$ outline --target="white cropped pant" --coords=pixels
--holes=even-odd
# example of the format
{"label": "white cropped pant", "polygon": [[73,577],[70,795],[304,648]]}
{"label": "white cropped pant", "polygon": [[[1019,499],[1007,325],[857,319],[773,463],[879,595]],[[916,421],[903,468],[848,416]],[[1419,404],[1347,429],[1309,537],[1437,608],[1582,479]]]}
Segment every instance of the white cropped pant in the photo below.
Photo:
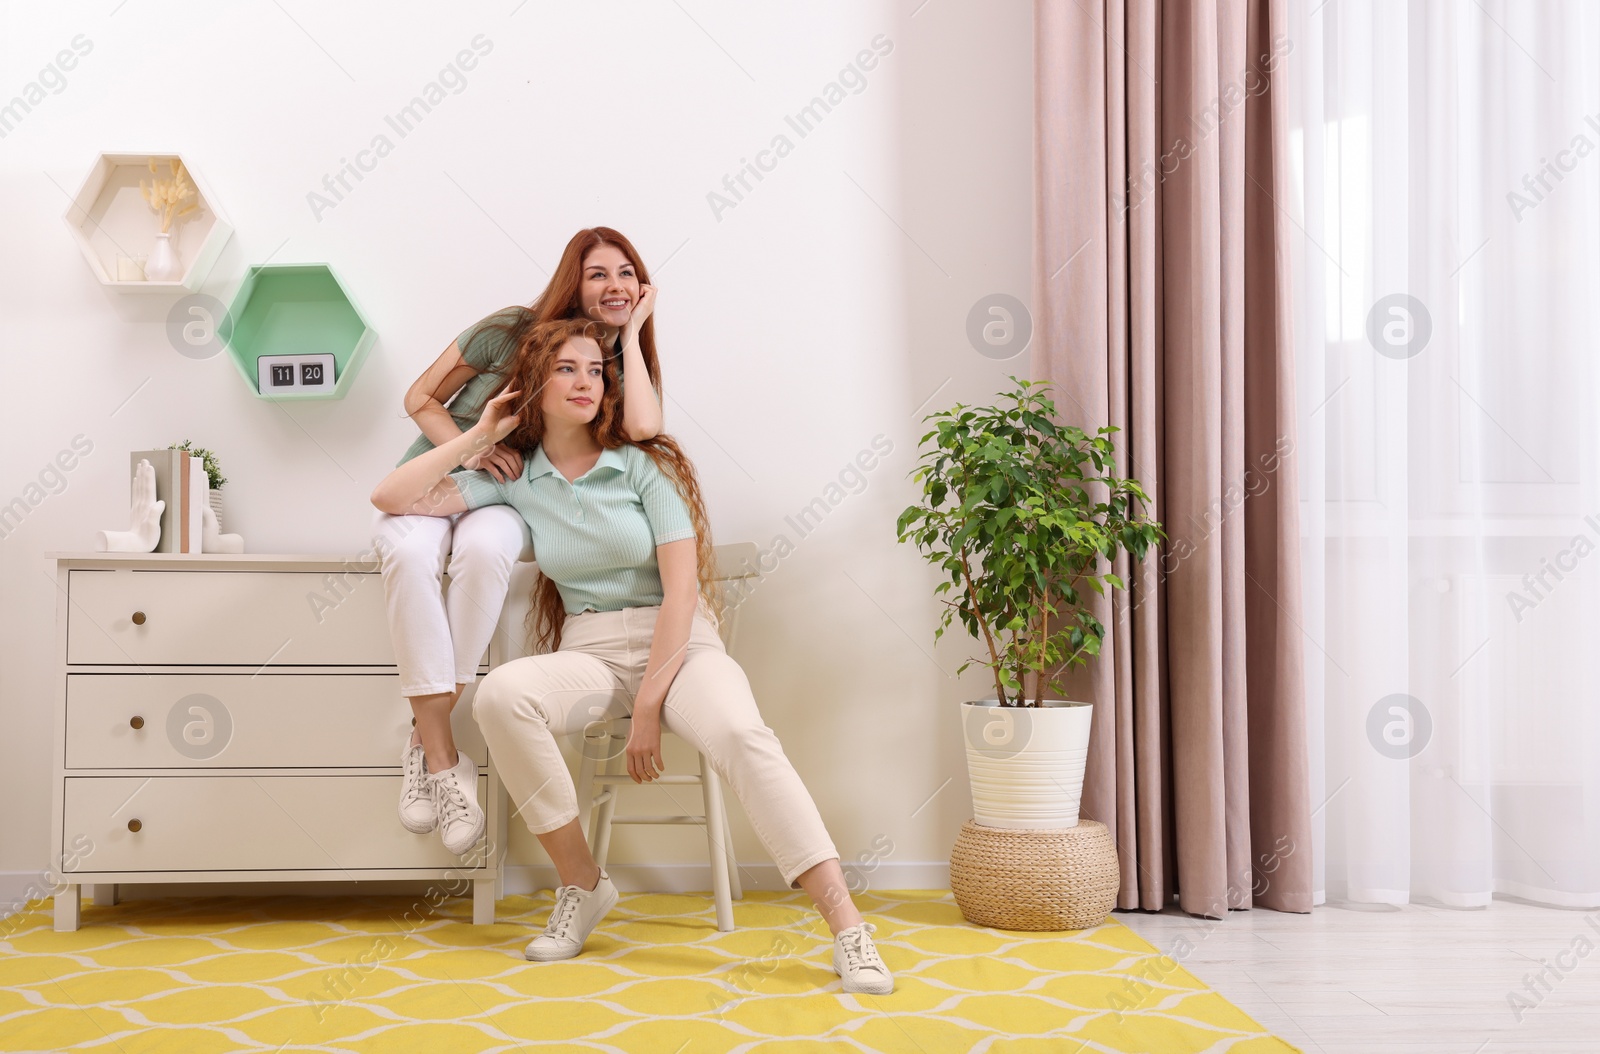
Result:
{"label": "white cropped pant", "polygon": [[[521,515],[507,505],[493,505],[447,517],[419,515],[392,516],[379,512],[374,521],[374,547],[380,558],[390,628],[398,667],[401,693],[408,698],[453,692],[456,684],[472,684],[505,602],[513,564],[533,558],[531,535]],[[447,568],[451,583],[447,594],[443,591],[442,576]]]}
{"label": "white cropped pant", "polygon": [[[546,833],[570,823],[580,815],[576,789],[556,737],[582,731],[601,718],[629,716],[648,662],[660,605],[567,616],[557,652],[514,659],[491,670],[474,695],[473,712],[513,804],[533,834]],[[682,664],[668,688],[661,714],[661,726],[686,740],[731,788],[789,888],[799,889],[797,877],[819,862],[840,857],[814,801],[771,728],[763,721],[744,671],[727,653],[718,632],[702,606],[693,618]]]}

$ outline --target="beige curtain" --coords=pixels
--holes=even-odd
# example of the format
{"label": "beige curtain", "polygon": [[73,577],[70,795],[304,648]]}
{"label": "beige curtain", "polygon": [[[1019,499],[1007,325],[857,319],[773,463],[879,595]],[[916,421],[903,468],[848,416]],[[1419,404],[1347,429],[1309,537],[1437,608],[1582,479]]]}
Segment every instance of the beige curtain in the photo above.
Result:
{"label": "beige curtain", "polygon": [[1306,762],[1289,268],[1291,179],[1282,81],[1288,41],[1282,0],[1036,0],[1036,331],[1032,375],[1055,382],[1060,416],[1088,428],[1115,424],[1119,470],[1144,482],[1170,538],[1142,567],[1117,567],[1131,587],[1101,607],[1108,634],[1102,654],[1073,675],[1073,693],[1097,704],[1082,812],[1111,828],[1122,863],[1121,908],[1160,909],[1173,899],[1187,912],[1212,916],[1255,905],[1306,912],[1312,905],[1311,821]]}

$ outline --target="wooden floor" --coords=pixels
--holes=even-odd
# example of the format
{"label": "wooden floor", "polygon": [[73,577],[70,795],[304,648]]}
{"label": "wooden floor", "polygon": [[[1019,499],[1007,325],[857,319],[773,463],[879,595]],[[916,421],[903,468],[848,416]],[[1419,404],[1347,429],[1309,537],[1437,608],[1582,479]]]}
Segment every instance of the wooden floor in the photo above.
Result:
{"label": "wooden floor", "polygon": [[[1308,1052],[1452,1052],[1456,1054],[1524,1054],[1528,1052],[1600,1053],[1600,911],[1557,910],[1498,898],[1488,910],[1463,910],[1415,905],[1393,908],[1332,904],[1302,915],[1260,910],[1232,913],[1224,920],[1197,919],[1171,909],[1164,913],[1116,912],[1121,920],[1272,1031]],[[1549,989],[1535,980],[1531,996],[1525,982],[1540,972]],[[1520,996],[1517,1009],[1507,999]]]}

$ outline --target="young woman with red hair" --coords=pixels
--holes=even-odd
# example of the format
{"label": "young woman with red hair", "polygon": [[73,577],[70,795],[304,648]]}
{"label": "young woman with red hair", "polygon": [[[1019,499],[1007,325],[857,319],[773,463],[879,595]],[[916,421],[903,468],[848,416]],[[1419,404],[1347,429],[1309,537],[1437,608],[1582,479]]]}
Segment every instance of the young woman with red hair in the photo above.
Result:
{"label": "young woman with red hair", "polygon": [[[834,933],[833,964],[846,992],[885,994],[894,983],[848,890],[837,850],[806,787],[758,710],[745,674],[726,652],[717,629],[722,602],[713,577],[712,539],[695,471],[675,441],[665,434],[629,442],[615,354],[607,355],[587,322],[566,319],[537,326],[503,393],[490,400],[468,431],[398,467],[373,491],[372,502],[385,513],[447,516],[471,509],[510,507],[528,523],[543,572],[528,619],[541,652],[499,665],[480,684],[472,706],[513,805],[552,859],[562,884],[546,926],[524,949],[530,961],[572,959],[619,897],[615,885],[594,860],[578,821],[576,788],[556,740],[602,717],[631,717],[626,766],[635,783],[652,782],[662,771],[661,730],[667,728],[702,753],[738,798],[789,889],[805,888]],[[510,480],[458,468],[500,443],[528,454],[527,470]]]}
{"label": "young woman with red hair", "polygon": [[[398,813],[405,828],[420,835],[438,829],[447,849],[466,855],[482,836],[485,818],[477,799],[477,762],[455,747],[449,717],[466,685],[472,683],[503,607],[514,563],[532,558],[530,534],[523,519],[507,507],[487,507],[448,516],[377,514],[373,549],[379,554],[401,691],[411,704],[415,727],[400,755],[404,771]],[[608,227],[581,229],[567,245],[546,289],[527,307],[516,306],[494,313],[465,330],[407,391],[403,405],[422,432],[400,461],[401,465],[457,437],[476,423],[484,406],[515,371],[538,324],[565,318],[587,319],[614,353],[631,384],[622,400],[620,430],[628,438],[646,440],[660,431],[659,374],[652,315],[656,295],[639,255],[625,236]],[[524,464],[518,448],[499,443],[474,453],[461,468],[484,471],[501,483],[521,476]],[[448,570],[451,585],[446,596],[440,577]]]}

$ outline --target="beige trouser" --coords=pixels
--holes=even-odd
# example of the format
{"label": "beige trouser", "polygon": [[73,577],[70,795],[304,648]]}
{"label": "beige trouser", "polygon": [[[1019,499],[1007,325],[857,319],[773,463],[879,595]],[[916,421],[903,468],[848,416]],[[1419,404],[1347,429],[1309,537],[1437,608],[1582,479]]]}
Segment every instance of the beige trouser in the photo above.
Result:
{"label": "beige trouser", "polygon": [[[512,660],[487,674],[476,691],[472,712],[482,729],[498,773],[531,832],[538,834],[561,828],[579,816],[575,785],[554,737],[579,732],[596,719],[630,716],[649,657],[659,605],[567,616],[557,652]],[[819,862],[839,857],[812,797],[759,712],[744,672],[726,651],[703,606],[695,613],[684,660],[666,694],[660,724],[702,753],[742,804],[756,833],[791,889],[799,888],[795,878]]]}

